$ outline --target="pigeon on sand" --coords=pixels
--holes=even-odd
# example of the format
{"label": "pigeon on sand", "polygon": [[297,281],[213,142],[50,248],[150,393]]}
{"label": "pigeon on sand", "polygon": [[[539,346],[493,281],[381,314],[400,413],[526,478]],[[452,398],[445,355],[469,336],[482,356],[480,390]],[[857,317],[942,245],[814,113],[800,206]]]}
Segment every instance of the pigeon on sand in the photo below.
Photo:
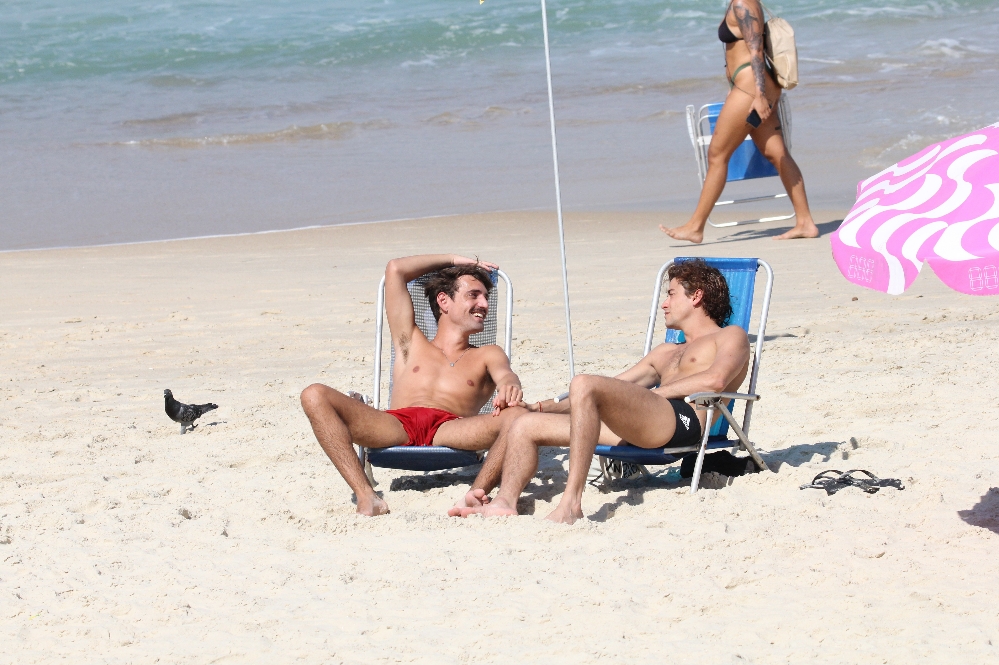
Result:
{"label": "pigeon on sand", "polygon": [[174,398],[171,389],[164,390],[165,404],[165,413],[174,421],[180,423],[181,427],[181,434],[184,434],[188,428],[193,430],[196,426],[193,422],[206,413],[219,407],[215,404],[211,403],[200,405],[190,405],[179,402]]}

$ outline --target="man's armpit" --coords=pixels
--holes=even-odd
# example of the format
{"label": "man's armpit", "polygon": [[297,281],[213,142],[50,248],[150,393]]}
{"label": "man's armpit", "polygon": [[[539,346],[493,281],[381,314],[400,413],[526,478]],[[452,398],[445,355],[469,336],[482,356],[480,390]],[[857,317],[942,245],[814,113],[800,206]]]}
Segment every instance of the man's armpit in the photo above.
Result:
{"label": "man's armpit", "polygon": [[403,333],[399,335],[397,342],[400,354],[402,357],[404,363],[408,362],[408,357],[412,341],[412,335],[408,333]]}

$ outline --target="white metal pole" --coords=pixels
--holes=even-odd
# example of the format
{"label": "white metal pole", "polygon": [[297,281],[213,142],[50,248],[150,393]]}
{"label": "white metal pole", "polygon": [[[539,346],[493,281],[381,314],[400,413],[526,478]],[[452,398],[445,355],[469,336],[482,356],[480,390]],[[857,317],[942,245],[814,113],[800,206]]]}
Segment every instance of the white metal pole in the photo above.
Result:
{"label": "white metal pole", "polygon": [[551,134],[555,183],[555,190],[561,257],[561,261],[567,333],[570,380],[574,377],[574,360],[567,272],[562,209],[561,202],[557,146],[551,72],[547,17],[546,0],[541,0],[547,79]]}

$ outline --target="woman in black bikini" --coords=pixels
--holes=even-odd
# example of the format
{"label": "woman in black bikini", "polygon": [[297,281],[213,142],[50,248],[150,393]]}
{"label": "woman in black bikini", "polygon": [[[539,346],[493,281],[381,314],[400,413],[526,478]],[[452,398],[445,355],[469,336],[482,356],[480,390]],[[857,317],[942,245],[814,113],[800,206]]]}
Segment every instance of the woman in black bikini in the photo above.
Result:
{"label": "woman in black bikini", "polygon": [[[732,0],[718,29],[718,37],[725,44],[726,62],[726,75],[730,85],[730,90],[716,123],[708,153],[708,170],[696,210],[685,225],[674,228],[658,227],[665,233],[675,239],[701,243],[707,219],[726,184],[729,158],[749,134],[763,155],[776,167],[793,206],[796,217],[796,227],[776,237],[780,239],[817,237],[819,232],[811,217],[801,172],[785,146],[777,113],[771,111],[778,102],[781,92],[765,62],[763,36],[765,23],[762,6],[758,0]],[[747,118],[754,110],[762,121],[757,129],[747,122]]]}

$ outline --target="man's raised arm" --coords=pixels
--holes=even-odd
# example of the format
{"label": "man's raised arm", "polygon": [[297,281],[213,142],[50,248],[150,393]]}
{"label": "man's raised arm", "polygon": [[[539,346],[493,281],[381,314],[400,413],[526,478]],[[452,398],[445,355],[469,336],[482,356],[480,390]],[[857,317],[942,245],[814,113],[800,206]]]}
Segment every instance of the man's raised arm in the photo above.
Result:
{"label": "man's raised arm", "polygon": [[711,366],[704,370],[654,389],[656,393],[668,398],[682,398],[698,392],[723,392],[730,383],[741,375],[747,366],[750,355],[749,343],[745,331],[737,326],[728,326],[718,335],[715,358]]}

